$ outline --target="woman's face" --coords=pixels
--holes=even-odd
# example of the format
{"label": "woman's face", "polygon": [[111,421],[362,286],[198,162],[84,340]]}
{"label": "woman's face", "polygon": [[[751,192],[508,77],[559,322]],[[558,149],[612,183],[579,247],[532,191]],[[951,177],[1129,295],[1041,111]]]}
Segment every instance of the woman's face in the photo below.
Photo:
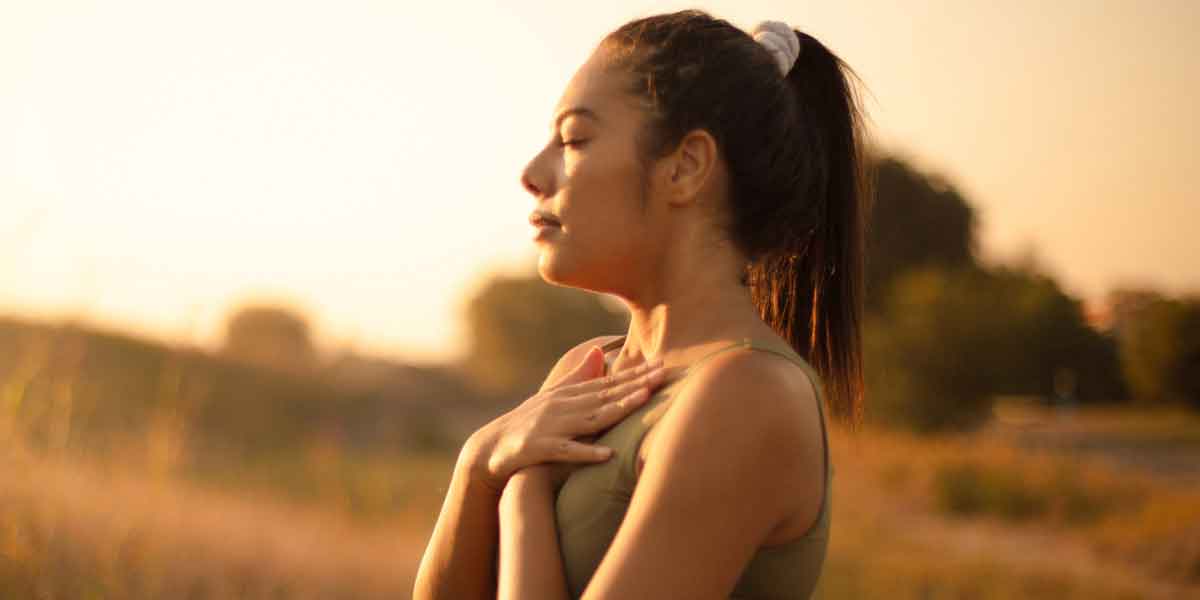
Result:
{"label": "woman's face", "polygon": [[641,126],[644,114],[625,90],[626,80],[620,71],[606,69],[602,47],[572,77],[554,111],[548,142],[523,170],[521,181],[536,201],[533,210],[558,221],[560,226],[534,227],[531,235],[540,252],[538,267],[540,275],[550,283],[621,295],[637,287],[638,277],[646,277],[649,260],[665,240],[654,234],[661,229],[662,217],[654,204],[650,173],[643,175],[635,149],[635,136]]}

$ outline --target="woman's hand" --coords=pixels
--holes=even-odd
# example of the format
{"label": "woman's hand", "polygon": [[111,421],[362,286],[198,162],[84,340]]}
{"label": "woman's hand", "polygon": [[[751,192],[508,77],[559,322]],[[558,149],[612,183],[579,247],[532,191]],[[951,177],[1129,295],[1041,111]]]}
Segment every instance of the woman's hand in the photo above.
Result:
{"label": "woman's hand", "polygon": [[471,435],[464,447],[472,477],[499,495],[512,474],[525,467],[548,462],[585,463],[601,462],[610,456],[612,450],[576,440],[581,437],[591,442],[594,435],[618,422],[648,399],[652,390],[663,383],[665,371],[658,361],[597,378],[604,370],[603,354],[593,347],[577,367],[551,387],[531,397],[509,412],[488,423]]}

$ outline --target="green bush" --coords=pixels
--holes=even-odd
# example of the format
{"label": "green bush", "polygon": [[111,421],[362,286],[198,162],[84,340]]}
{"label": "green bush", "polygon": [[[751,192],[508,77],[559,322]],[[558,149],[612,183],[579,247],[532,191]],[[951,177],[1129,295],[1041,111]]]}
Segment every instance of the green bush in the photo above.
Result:
{"label": "green bush", "polygon": [[1135,397],[1143,402],[1158,403],[1181,402],[1200,408],[1200,297],[1172,299],[1150,294],[1144,305],[1130,312],[1118,325],[1121,366]]}
{"label": "green bush", "polygon": [[1045,514],[1051,503],[1048,490],[1029,486],[1023,474],[1018,470],[1007,467],[986,467],[972,462],[962,461],[939,466],[934,478],[935,496],[941,509],[951,514],[964,515],[992,514],[1011,520],[1025,520]]}
{"label": "green bush", "polygon": [[[1103,373],[1116,371],[1116,354],[1103,337],[1085,324],[1080,303],[1063,293],[1052,279],[1036,272],[1003,267],[985,269],[972,267],[951,269],[932,267],[911,270],[896,278],[886,298],[884,312],[865,316],[864,351],[869,402],[867,416],[877,422],[920,432],[970,430],[990,419],[994,396],[1002,394],[1030,395],[1046,398],[1066,393],[1064,400],[1111,398],[1118,386],[1105,380]],[[1061,385],[1062,381],[1074,381],[1077,373],[1100,373],[1084,378],[1086,385]]]}
{"label": "green bush", "polygon": [[1067,525],[1078,526],[1090,525],[1115,512],[1139,510],[1145,499],[1145,492],[1134,483],[1109,481],[1088,481],[1075,464],[1061,461],[1048,471],[1011,464],[989,464],[970,459],[962,459],[938,465],[933,480],[933,493],[938,509],[947,514],[965,516],[993,515],[1012,521],[1024,521],[1034,519],[1051,519]]}

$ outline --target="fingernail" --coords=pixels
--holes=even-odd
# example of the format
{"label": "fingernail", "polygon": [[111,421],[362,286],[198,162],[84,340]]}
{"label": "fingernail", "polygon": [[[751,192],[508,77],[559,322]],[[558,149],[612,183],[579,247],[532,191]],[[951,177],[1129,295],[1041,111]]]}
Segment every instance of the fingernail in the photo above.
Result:
{"label": "fingernail", "polygon": [[612,453],[612,449],[607,447],[596,447],[595,451],[596,455],[602,458],[608,458]]}

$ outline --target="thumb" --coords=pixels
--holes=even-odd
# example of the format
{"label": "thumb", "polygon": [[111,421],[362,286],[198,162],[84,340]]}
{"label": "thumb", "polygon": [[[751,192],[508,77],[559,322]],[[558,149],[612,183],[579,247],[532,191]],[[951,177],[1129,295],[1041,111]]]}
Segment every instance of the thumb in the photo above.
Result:
{"label": "thumb", "polygon": [[605,369],[604,356],[599,346],[592,346],[577,365],[561,380],[563,384],[579,383],[593,378],[602,375]]}

